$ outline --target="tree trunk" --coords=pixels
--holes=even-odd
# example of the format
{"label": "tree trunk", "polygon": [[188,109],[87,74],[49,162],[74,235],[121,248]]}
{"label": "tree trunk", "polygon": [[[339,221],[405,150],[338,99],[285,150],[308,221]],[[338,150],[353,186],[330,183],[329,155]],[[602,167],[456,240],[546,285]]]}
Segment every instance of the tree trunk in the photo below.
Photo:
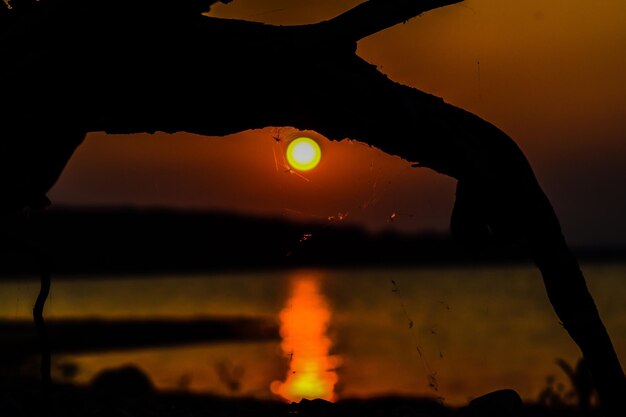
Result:
{"label": "tree trunk", "polygon": [[[0,207],[21,207],[39,199],[48,189],[86,132],[132,133],[161,131],[221,135],[270,126],[288,126],[315,130],[332,139],[352,138],[459,180],[452,226],[455,231],[488,234],[504,240],[524,240],[530,247],[556,313],[586,359],[607,416],[625,416],[626,379],[580,270],[562,235],[559,222],[522,152],[506,134],[478,117],[445,103],[442,99],[393,82],[355,54],[357,40],[434,8],[460,2],[455,0],[371,0],[334,19],[314,25],[283,27],[205,17],[199,13],[214,1],[134,0],[115,7],[110,0],[87,2],[79,0],[41,0],[42,5],[29,10],[32,19],[18,19],[2,32],[0,52],[9,64],[0,68],[7,84],[4,103],[0,105],[1,122],[0,185],[5,192],[0,199]],[[58,134],[42,138],[47,127]],[[34,125],[38,134],[25,134]],[[35,22],[25,30],[24,22]]]}

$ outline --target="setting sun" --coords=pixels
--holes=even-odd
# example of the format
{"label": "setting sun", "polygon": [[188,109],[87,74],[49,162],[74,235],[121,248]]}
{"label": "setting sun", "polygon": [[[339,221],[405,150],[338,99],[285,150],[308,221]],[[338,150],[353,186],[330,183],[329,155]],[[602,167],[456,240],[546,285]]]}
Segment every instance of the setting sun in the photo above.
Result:
{"label": "setting sun", "polygon": [[306,137],[298,137],[289,143],[286,154],[289,165],[293,168],[300,171],[307,171],[316,167],[319,163],[321,159],[321,148],[313,139]]}

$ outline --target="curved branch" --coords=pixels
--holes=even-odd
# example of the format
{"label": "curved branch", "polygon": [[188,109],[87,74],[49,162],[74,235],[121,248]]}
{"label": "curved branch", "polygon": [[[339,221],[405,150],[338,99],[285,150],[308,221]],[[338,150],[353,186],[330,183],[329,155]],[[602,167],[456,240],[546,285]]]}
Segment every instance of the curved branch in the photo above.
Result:
{"label": "curved branch", "polygon": [[448,5],[459,3],[464,0],[369,0],[338,16],[328,21],[319,24],[328,27],[330,31],[340,37],[355,41],[359,40],[393,26],[407,21],[425,12]]}

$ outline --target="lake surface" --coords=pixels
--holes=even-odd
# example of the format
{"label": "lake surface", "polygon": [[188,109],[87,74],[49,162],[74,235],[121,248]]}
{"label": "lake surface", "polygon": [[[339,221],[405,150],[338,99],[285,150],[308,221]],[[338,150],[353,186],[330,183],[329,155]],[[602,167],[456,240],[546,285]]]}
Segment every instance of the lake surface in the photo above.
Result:
{"label": "lake surface", "polygon": [[[280,323],[283,340],[247,343],[222,343],[55,357],[55,364],[72,362],[79,366],[73,381],[86,384],[101,370],[132,363],[144,369],[157,387],[234,395],[252,395],[264,398],[284,394],[288,384],[306,386],[313,390],[331,387],[331,395],[320,393],[317,397],[338,398],[370,396],[390,393],[442,397],[447,404],[457,405],[489,391],[504,388],[515,388],[525,399],[535,399],[551,374],[568,389],[569,382],[554,360],[561,357],[574,365],[580,354],[559,323],[547,299],[538,270],[530,266],[471,267],[333,270],[152,276],[148,279],[130,276],[111,279],[104,277],[55,278],[45,313],[51,318],[192,318],[196,316],[235,316],[268,317]],[[583,271],[622,361],[626,356],[626,265],[584,265]],[[0,319],[29,319],[39,283],[34,280],[0,281]],[[306,380],[288,382],[291,375],[302,375],[315,367],[317,374]],[[55,371],[57,380],[64,378]]]}

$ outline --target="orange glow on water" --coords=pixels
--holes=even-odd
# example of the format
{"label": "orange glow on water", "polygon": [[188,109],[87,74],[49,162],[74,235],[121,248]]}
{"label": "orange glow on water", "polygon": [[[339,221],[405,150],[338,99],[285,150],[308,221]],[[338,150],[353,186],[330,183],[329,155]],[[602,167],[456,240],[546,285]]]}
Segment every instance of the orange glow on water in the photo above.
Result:
{"label": "orange glow on water", "polygon": [[273,381],[270,387],[273,393],[289,401],[299,401],[303,399],[321,399],[332,401],[336,399],[334,388],[338,381],[338,377],[335,369],[339,362],[339,358],[330,354],[332,342],[327,332],[331,317],[331,311],[327,302],[320,292],[318,279],[311,277],[297,279],[293,282],[291,295],[286,306],[280,313],[281,326],[280,331],[282,339],[281,347],[283,351],[290,359],[289,370],[285,381]]}

